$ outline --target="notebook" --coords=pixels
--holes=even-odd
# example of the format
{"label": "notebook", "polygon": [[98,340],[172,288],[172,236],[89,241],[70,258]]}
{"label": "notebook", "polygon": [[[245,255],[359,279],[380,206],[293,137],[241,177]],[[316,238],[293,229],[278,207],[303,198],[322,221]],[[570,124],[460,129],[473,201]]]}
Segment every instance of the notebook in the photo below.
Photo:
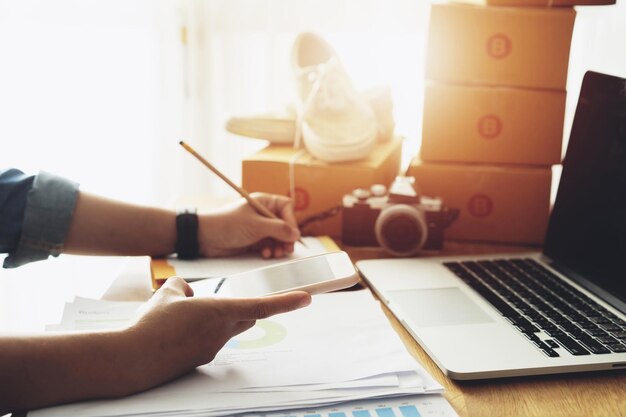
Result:
{"label": "notebook", "polygon": [[573,372],[626,369],[626,171],[626,79],[588,71],[584,77],[555,204],[550,219],[542,253],[360,261],[356,264],[364,278],[405,327],[445,373],[452,378],[462,380]]}

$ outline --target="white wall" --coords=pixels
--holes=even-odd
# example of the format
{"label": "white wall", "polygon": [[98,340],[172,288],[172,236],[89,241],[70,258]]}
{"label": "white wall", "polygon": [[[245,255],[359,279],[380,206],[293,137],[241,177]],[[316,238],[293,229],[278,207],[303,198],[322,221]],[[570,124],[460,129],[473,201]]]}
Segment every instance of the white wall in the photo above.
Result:
{"label": "white wall", "polygon": [[159,46],[156,25],[156,9],[149,7],[150,1],[63,1],[30,0],[26,1],[0,1],[0,166],[15,166],[31,172],[43,169],[81,181],[84,187],[119,198],[145,202],[151,195],[152,140],[157,128],[159,89]]}

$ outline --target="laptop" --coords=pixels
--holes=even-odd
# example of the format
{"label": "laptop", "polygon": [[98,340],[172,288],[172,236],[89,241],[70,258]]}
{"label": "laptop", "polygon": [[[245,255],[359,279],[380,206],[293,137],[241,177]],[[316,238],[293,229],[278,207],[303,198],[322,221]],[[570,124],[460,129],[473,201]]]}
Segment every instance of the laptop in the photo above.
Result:
{"label": "laptop", "polygon": [[582,85],[556,200],[551,215],[542,253],[454,257],[365,260],[356,263],[365,280],[446,375],[454,379],[465,380],[588,371],[626,369],[626,79],[587,71]]}

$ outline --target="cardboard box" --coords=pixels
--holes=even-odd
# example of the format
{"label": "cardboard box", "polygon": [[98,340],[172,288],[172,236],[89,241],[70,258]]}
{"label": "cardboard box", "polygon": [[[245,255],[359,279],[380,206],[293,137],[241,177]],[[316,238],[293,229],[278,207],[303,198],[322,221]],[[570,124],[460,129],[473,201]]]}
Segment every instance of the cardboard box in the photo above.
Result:
{"label": "cardboard box", "polygon": [[479,5],[507,6],[524,7],[557,7],[583,5],[608,5],[615,4],[616,0],[455,0],[456,2],[463,3],[467,3]]}
{"label": "cardboard box", "polygon": [[[378,183],[389,185],[399,173],[401,158],[402,139],[397,137],[391,141],[378,144],[367,159],[348,163],[329,163],[317,160],[304,150],[285,146],[270,146],[243,160],[242,167],[242,178],[243,188],[250,192],[265,192],[286,195],[290,195],[290,163],[293,163],[293,177],[295,181],[295,189],[294,206],[296,217],[299,223],[306,219],[341,205],[343,196],[357,188],[368,188],[372,185]],[[339,213],[325,219],[312,222],[301,231],[308,235],[329,235],[336,238],[341,238],[341,211]]]}
{"label": "cardboard box", "polygon": [[421,159],[425,161],[445,161],[514,164],[549,165],[560,163],[562,142],[566,93],[562,91],[536,90],[503,87],[459,86],[431,82],[426,85],[425,93]]}
{"label": "cardboard box", "polygon": [[431,10],[426,69],[426,78],[451,83],[494,85],[565,90],[571,38],[576,12],[571,8],[524,8],[481,6],[454,4],[433,4]]}
{"label": "cardboard box", "polygon": [[446,238],[475,241],[538,244],[542,243],[547,227],[550,203],[551,170],[548,166],[539,168],[483,165],[426,163],[414,159],[407,174],[416,177],[416,183],[423,194],[431,196],[440,196],[446,205],[460,210],[460,216],[446,232]]}

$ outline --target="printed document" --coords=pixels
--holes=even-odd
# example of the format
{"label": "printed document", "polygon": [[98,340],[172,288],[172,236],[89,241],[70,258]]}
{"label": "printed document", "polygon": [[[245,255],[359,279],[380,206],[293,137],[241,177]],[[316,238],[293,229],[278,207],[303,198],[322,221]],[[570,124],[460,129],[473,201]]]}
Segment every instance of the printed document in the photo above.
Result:
{"label": "printed document", "polygon": [[144,413],[157,416],[178,415],[194,415],[217,416],[295,408],[303,408],[369,398],[383,398],[417,394],[440,393],[442,389],[408,353],[398,336],[391,327],[379,304],[368,290],[315,295],[310,307],[258,321],[256,326],[230,340],[211,363],[200,367],[185,377],[148,391],[120,399],[83,402],[34,411],[28,415],[37,417],[68,416],[126,416]]}

